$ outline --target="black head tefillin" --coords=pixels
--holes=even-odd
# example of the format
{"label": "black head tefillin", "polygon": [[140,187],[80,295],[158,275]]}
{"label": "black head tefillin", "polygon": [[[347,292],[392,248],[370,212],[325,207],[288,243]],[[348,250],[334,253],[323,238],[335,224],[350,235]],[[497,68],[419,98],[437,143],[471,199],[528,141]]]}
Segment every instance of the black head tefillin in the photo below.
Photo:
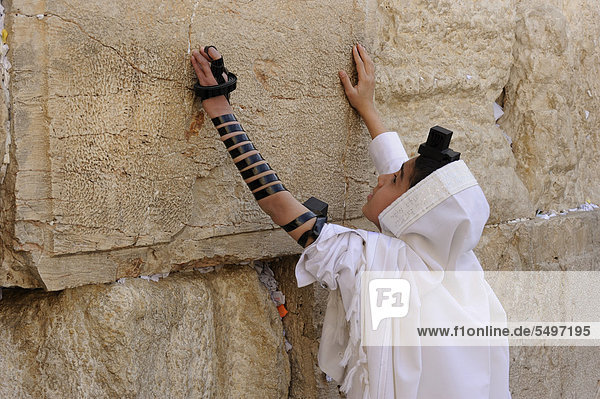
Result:
{"label": "black head tefillin", "polygon": [[435,164],[439,167],[441,167],[449,163],[460,159],[460,153],[452,150],[449,147],[450,142],[453,132],[440,126],[436,126],[430,129],[427,141],[425,143],[421,144],[418,150],[420,157],[426,158],[428,162]]}

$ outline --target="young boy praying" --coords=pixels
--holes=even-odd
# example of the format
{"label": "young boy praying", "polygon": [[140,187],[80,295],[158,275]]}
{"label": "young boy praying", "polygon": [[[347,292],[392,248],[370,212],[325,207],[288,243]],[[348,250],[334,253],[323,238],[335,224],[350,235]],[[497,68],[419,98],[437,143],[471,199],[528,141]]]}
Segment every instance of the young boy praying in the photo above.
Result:
{"label": "young boy praying", "polygon": [[[419,149],[419,156],[409,159],[396,132],[386,130],[374,106],[375,67],[364,47],[359,44],[351,48],[359,82],[353,86],[347,73],[340,70],[339,76],[349,103],[362,117],[372,138],[369,151],[379,175],[378,183],[362,208],[363,215],[378,227],[379,233],[327,223],[326,216],[312,211],[293,197],[254,146],[233,114],[227,95],[235,88],[236,77],[225,68],[221,54],[212,46],[193,51],[191,61],[198,79],[196,92],[218,131],[237,168],[262,209],[295,240],[304,248],[296,267],[296,276],[299,288],[317,281],[331,290],[321,337],[318,358],[320,368],[337,381],[348,398],[417,398],[421,399],[510,398],[508,383],[509,358],[507,346],[476,346],[366,345],[361,340],[361,305],[361,275],[366,272],[481,272],[482,268],[473,252],[489,216],[489,206],[479,185],[458,153],[448,148],[451,132],[439,127],[433,128],[427,141]],[[504,309],[487,283],[481,278],[468,284],[425,278],[429,292],[421,285],[411,286],[410,314],[403,319],[381,321],[393,342],[415,332],[407,329],[408,321],[418,324],[430,320],[432,312],[441,320],[450,320],[450,315],[487,322],[505,320]]]}

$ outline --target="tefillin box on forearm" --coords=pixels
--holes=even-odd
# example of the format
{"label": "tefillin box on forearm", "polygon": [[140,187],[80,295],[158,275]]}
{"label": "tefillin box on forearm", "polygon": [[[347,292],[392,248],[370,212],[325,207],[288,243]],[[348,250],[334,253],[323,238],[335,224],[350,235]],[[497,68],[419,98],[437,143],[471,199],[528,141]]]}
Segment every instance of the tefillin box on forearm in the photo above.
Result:
{"label": "tefillin box on forearm", "polygon": [[314,197],[310,197],[308,200],[303,203],[303,205],[313,212],[315,215],[320,216],[327,216],[328,208],[328,204]]}

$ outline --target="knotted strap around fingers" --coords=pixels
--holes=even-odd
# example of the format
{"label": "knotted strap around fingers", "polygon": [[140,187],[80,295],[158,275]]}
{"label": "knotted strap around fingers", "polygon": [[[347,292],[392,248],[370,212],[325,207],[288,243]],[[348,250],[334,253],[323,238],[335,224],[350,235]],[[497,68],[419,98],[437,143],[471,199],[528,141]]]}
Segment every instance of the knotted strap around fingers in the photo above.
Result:
{"label": "knotted strap around fingers", "polygon": [[216,97],[224,94],[229,101],[229,93],[236,89],[237,82],[237,78],[235,74],[228,72],[227,74],[228,78],[227,82],[221,84],[210,86],[202,86],[198,83],[194,84],[194,89],[196,96],[200,97],[201,101],[203,101],[209,98]]}
{"label": "knotted strap around fingers", "polygon": [[[216,97],[222,95],[224,95],[229,103],[229,94],[236,89],[237,79],[236,75],[228,71],[224,64],[223,57],[213,61],[208,52],[211,47],[216,49],[216,46],[205,46],[204,51],[211,60],[210,66],[211,72],[217,83],[217,85],[209,86],[203,86],[198,83],[194,84],[194,93],[203,101],[209,98]],[[227,75],[227,80],[223,77],[223,73]]]}

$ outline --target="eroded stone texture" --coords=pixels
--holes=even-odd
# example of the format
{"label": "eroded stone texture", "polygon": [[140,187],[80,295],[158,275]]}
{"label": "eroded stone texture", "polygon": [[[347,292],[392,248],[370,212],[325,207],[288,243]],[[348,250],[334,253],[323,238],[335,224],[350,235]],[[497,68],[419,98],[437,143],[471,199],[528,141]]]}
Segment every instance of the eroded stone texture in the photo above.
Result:
{"label": "eroded stone texture", "polygon": [[393,0],[381,0],[378,4],[374,29],[376,33],[371,39],[376,65],[378,69],[376,99],[388,125],[398,131],[410,156],[416,156],[419,143],[425,142],[430,127],[440,125],[454,131],[452,148],[462,153],[461,157],[469,165],[490,202],[492,222],[532,215],[534,210],[527,191],[514,170],[516,164],[509,144],[495,124],[492,105],[507,81],[512,61],[510,54],[514,43],[515,11],[514,2],[507,0],[483,2],[430,1],[416,0],[405,1]]}
{"label": "eroded stone texture", "polygon": [[[237,4],[234,10],[229,2],[188,1],[165,4],[159,1],[86,4],[70,0],[52,2],[16,0],[7,9],[11,43],[13,114],[16,170],[14,233],[7,240],[15,251],[29,254],[31,267],[42,281],[26,283],[3,272],[1,284],[56,289],[90,283],[113,281],[124,267],[117,265],[123,257],[136,259],[143,247],[166,254],[162,259],[176,257],[176,262],[158,265],[152,260],[142,262],[140,269],[169,269],[192,262],[215,265],[225,259],[246,260],[248,247],[231,246],[221,255],[210,256],[196,248],[205,247],[204,239],[272,229],[274,225],[259,208],[188,88],[195,83],[187,52],[199,44],[214,44],[223,50],[229,66],[240,78],[239,90],[233,95],[236,112],[255,143],[294,195],[303,200],[314,194],[330,203],[332,219],[351,219],[359,216],[364,196],[355,195],[356,189],[365,194],[374,178],[366,150],[369,138],[345,100],[336,72],[340,68],[351,69],[350,44],[364,36],[365,3],[275,3],[266,1]],[[261,254],[274,256],[288,253],[286,249],[269,253],[264,247]],[[224,30],[234,19],[236,29]],[[116,251],[113,257],[97,251]],[[315,48],[316,31],[320,41]]]}
{"label": "eroded stone texture", "polygon": [[598,180],[600,165],[597,154],[600,148],[600,49],[600,4],[596,1],[579,0],[566,2],[556,1],[522,0],[517,3],[516,41],[513,50],[514,61],[506,88],[504,103],[506,114],[500,121],[501,126],[513,140],[513,149],[517,163],[517,172],[529,190],[536,207],[544,209],[567,209],[586,198],[598,203],[600,196],[600,187]]}
{"label": "eroded stone texture", "polygon": [[0,302],[0,340],[4,343],[0,349],[0,397],[41,398],[70,397],[151,398],[182,397],[205,398],[286,398],[290,375],[288,358],[285,352],[281,322],[273,303],[252,269],[236,267],[205,274],[196,272],[178,273],[156,283],[138,279],[127,279],[124,284],[92,285],[56,292],[4,290],[4,297]]}

